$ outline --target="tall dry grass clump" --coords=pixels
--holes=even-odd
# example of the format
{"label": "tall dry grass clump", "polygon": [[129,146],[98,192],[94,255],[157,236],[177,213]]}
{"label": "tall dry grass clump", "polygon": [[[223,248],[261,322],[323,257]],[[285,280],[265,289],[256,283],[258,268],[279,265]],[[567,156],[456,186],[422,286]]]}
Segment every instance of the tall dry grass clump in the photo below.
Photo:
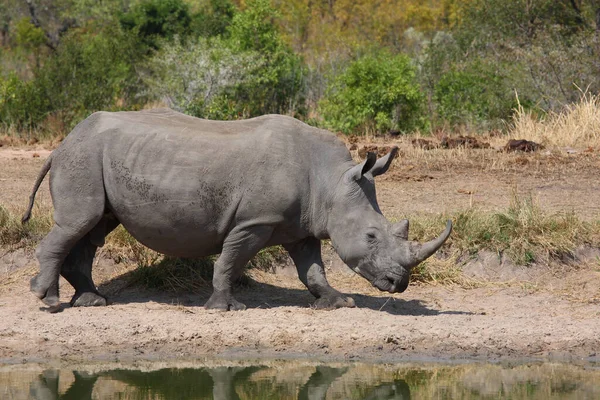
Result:
{"label": "tall dry grass clump", "polygon": [[4,248],[10,250],[17,248],[34,248],[44,235],[45,236],[52,226],[52,214],[49,212],[37,212],[35,216],[26,224],[21,224],[21,217],[23,213],[22,209],[12,210],[0,205],[0,249]]}
{"label": "tall dry grass clump", "polygon": [[584,92],[579,102],[566,105],[561,112],[550,112],[540,119],[533,112],[524,110],[520,105],[515,114],[509,132],[510,137],[516,139],[526,139],[541,143],[548,147],[593,147],[600,146],[600,96]]}
{"label": "tall dry grass clump", "polygon": [[[540,208],[536,201],[530,195],[522,198],[513,193],[510,206],[506,210],[495,212],[488,212],[475,208],[470,208],[443,215],[422,215],[411,218],[411,233],[416,240],[423,241],[435,236],[436,229],[448,218],[454,221],[454,231],[442,250],[447,252],[450,260],[458,255],[470,254],[474,255],[484,250],[507,255],[516,265],[526,265],[536,262],[544,262],[551,258],[570,254],[580,245],[598,246],[600,241],[598,234],[598,222],[585,222],[572,213],[549,213]],[[436,274],[453,280],[457,275],[456,266],[445,259],[439,260],[432,258],[423,263],[417,271],[424,281],[436,280],[430,276],[429,266],[437,267]]]}

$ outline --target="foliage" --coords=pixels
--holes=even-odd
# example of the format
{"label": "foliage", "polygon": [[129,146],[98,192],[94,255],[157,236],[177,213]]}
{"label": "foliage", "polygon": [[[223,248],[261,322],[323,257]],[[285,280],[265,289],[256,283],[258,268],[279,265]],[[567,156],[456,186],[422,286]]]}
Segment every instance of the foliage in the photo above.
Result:
{"label": "foliage", "polygon": [[462,48],[469,53],[469,57],[495,63],[500,67],[511,65],[510,78],[513,88],[520,94],[527,94],[532,99],[531,104],[540,104],[546,111],[560,109],[564,104],[577,101],[579,97],[579,88],[588,88],[593,92],[600,90],[600,82],[597,75],[600,70],[598,39],[598,33],[594,13],[600,13],[600,4],[593,6],[592,2],[539,0],[532,1],[516,0],[503,1],[493,0],[472,0],[469,4],[465,3],[461,10],[464,17],[455,30],[456,36]]}
{"label": "foliage", "polygon": [[28,49],[36,49],[42,45],[46,42],[46,38],[44,32],[41,28],[35,26],[26,18],[22,18],[17,22],[16,27],[16,40],[18,44]]}
{"label": "foliage", "polygon": [[453,125],[483,125],[495,121],[508,120],[517,106],[514,94],[506,84],[502,72],[497,70],[493,70],[487,66],[477,63],[465,66],[462,70],[453,69],[442,75],[435,87],[434,97],[437,107],[438,118]]}
{"label": "foliage", "polygon": [[[333,0],[193,0],[34,0],[5,0],[0,6],[0,125],[18,128],[44,128],[51,119],[68,129],[74,121],[97,109],[139,109],[146,101],[162,98],[175,107],[190,114],[222,119],[242,118],[267,113],[286,113],[346,132],[408,131],[459,125],[478,130],[503,126],[512,116],[516,92],[524,111],[534,110],[539,114],[558,111],[566,104],[578,102],[581,92],[600,93],[600,4],[595,0],[437,0],[425,2],[414,0]],[[367,74],[367,83],[352,82],[352,74]],[[399,85],[388,82],[402,75]]]}
{"label": "foliage", "polygon": [[153,48],[158,48],[158,39],[163,38],[171,39],[176,35],[185,37],[190,31],[192,20],[188,4],[181,0],[144,0],[134,5],[128,12],[122,14],[120,18],[120,22],[125,29],[133,32],[144,43]]}
{"label": "foliage", "polygon": [[234,52],[221,38],[201,39],[184,45],[179,42],[164,46],[149,63],[150,74],[144,78],[151,96],[159,99],[174,109],[202,118],[229,119],[236,117],[237,105],[234,94],[237,88],[244,85],[251,86],[250,82],[256,80],[265,61],[257,52]]}
{"label": "foliage", "polygon": [[236,8],[230,0],[208,0],[208,2],[203,8],[193,15],[192,19],[191,28],[192,32],[204,37],[223,36],[227,33],[227,29],[231,22],[236,12]]}
{"label": "foliage", "polygon": [[298,109],[296,105],[301,95],[303,66],[300,60],[283,42],[272,19],[276,16],[265,0],[248,2],[248,8],[234,17],[225,38],[201,38],[185,44],[180,41],[162,45],[162,49],[150,61],[150,75],[145,79],[152,94],[178,110],[200,117],[219,119],[229,119],[252,116],[268,113],[283,113]]}
{"label": "foliage", "polygon": [[43,91],[42,95],[47,101],[47,113],[58,112],[62,114],[67,125],[72,126],[92,112],[104,109],[130,108],[135,105],[134,90],[132,86],[136,80],[133,68],[138,50],[130,36],[122,32],[117,27],[100,33],[70,34],[62,40],[54,56],[46,62],[37,74],[34,84]]}
{"label": "foliage", "polygon": [[259,52],[264,58],[264,63],[255,79],[237,87],[235,95],[243,110],[241,115],[252,116],[268,113],[285,113],[302,111],[298,105],[301,101],[303,89],[303,78],[305,70],[301,60],[282,39],[275,21],[278,15],[270,5],[269,0],[252,0],[247,2],[247,9],[235,16],[229,29],[230,41],[234,49],[240,52]]}
{"label": "foliage", "polygon": [[43,92],[36,81],[25,81],[20,78],[12,71],[8,76],[3,78],[0,75],[0,120],[5,126],[13,126],[19,129],[31,128],[44,119],[50,106],[48,99],[44,96]]}
{"label": "foliage", "polygon": [[427,122],[422,117],[424,98],[417,82],[415,69],[406,55],[395,55],[385,52],[364,56],[349,65],[345,71],[334,78],[325,97],[319,106],[325,125],[329,128],[347,133],[351,133],[360,130],[375,133],[383,133],[391,129],[398,130],[405,132],[415,129],[421,129],[427,127]]}

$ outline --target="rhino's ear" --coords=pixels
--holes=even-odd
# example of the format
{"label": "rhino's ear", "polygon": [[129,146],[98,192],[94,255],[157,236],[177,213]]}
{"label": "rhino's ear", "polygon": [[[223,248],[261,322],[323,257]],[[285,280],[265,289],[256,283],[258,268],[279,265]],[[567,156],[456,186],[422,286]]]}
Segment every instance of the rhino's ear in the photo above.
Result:
{"label": "rhino's ear", "polygon": [[376,161],[373,167],[370,171],[373,177],[380,175],[386,172],[391,164],[396,155],[398,151],[398,147],[394,146],[388,154]]}
{"label": "rhino's ear", "polygon": [[360,180],[362,176],[371,170],[377,161],[376,155],[372,152],[368,152],[366,158],[362,163],[358,164],[353,167],[347,172],[347,176],[351,179],[356,181]]}

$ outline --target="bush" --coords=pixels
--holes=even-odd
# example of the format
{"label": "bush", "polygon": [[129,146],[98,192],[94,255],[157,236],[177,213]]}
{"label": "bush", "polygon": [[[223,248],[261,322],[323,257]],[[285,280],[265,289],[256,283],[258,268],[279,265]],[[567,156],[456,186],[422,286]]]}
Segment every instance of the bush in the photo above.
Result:
{"label": "bush", "polygon": [[58,112],[67,126],[71,127],[81,119],[93,112],[104,109],[113,110],[135,107],[135,94],[136,74],[133,67],[139,56],[134,38],[116,29],[110,29],[96,34],[87,33],[70,34],[62,40],[54,56],[48,59],[32,83],[42,89],[48,102],[48,112]]}
{"label": "bush", "polygon": [[191,31],[203,37],[224,36],[226,35],[228,27],[231,23],[236,11],[236,8],[230,0],[209,0],[205,7],[192,16]]}
{"label": "bush", "polygon": [[258,53],[252,52],[235,53],[222,39],[202,39],[182,45],[179,41],[171,44],[164,44],[162,49],[150,60],[149,67],[150,74],[144,77],[150,96],[159,99],[178,111],[202,118],[223,119],[232,119],[238,117],[238,111],[245,106],[237,101],[234,93],[239,86],[252,86],[265,62]]}
{"label": "bush", "polygon": [[344,72],[334,78],[319,106],[325,125],[329,128],[349,134],[358,130],[365,132],[382,133],[392,129],[404,132],[426,128],[428,123],[423,117],[424,97],[416,80],[416,73],[410,59],[404,55],[392,55],[386,52],[371,55],[367,55],[350,64]]}
{"label": "bush", "polygon": [[161,38],[171,39],[177,35],[181,37],[190,33],[191,29],[192,16],[190,15],[189,6],[182,0],[144,0],[134,5],[128,12],[120,15],[120,22],[123,27],[139,37],[141,41],[152,48],[157,48]]}
{"label": "bush", "polygon": [[4,78],[0,77],[0,121],[6,126],[13,126],[18,129],[31,128],[42,125],[47,117],[52,114],[62,126],[69,128],[91,113],[103,109],[113,110],[137,107],[136,93],[140,88],[134,67],[141,55],[134,38],[124,33],[119,28],[112,27],[96,33],[72,31],[63,37],[56,51],[38,68],[34,69],[32,80],[22,80],[14,72]]}
{"label": "bush", "polygon": [[258,52],[264,57],[264,65],[257,71],[256,78],[238,86],[235,92],[235,99],[243,106],[245,116],[254,116],[269,113],[288,113],[293,111],[300,112],[298,105],[303,103],[305,67],[302,61],[283,40],[275,23],[278,14],[271,6],[269,0],[252,0],[247,3],[247,9],[236,15],[229,28],[230,42],[232,47],[238,52]]}
{"label": "bush", "polygon": [[490,70],[479,64],[473,64],[462,70],[454,69],[442,75],[435,87],[434,98],[438,117],[443,121],[448,122],[452,125],[473,125],[481,127],[487,124],[509,119],[517,106],[516,98],[511,88],[506,86],[502,75],[497,71]]}
{"label": "bush", "polygon": [[12,126],[18,129],[25,129],[34,127],[45,118],[50,107],[48,99],[45,96],[42,89],[36,84],[36,81],[25,81],[21,79],[13,72],[5,78],[0,77],[0,121],[4,127]]}
{"label": "bush", "polygon": [[162,43],[162,48],[149,62],[150,75],[144,77],[151,95],[162,100],[175,109],[195,116],[214,119],[233,119],[271,113],[286,113],[299,110],[298,104],[302,104],[304,66],[301,61],[283,42],[272,20],[275,14],[266,0],[256,0],[248,3],[248,9],[234,17],[226,38],[217,37],[167,43]]}

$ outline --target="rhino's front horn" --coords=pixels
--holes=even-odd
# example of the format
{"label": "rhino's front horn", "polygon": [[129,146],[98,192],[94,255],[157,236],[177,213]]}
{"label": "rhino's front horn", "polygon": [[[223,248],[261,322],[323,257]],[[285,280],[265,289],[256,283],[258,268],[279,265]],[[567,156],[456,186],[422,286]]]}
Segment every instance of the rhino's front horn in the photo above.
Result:
{"label": "rhino's front horn", "polygon": [[452,228],[452,222],[448,220],[445,230],[439,237],[435,239],[420,245],[415,253],[414,265],[417,265],[434,254],[444,243],[450,235]]}

